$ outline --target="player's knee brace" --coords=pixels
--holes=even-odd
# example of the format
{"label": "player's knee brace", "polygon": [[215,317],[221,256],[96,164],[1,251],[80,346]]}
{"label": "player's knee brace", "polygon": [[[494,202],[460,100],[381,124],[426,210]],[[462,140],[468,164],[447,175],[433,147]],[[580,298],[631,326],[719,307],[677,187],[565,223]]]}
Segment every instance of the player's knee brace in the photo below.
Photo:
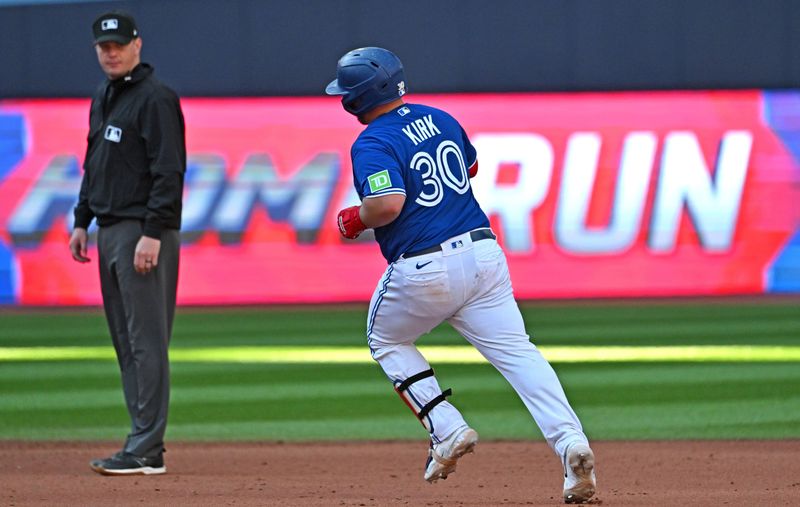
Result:
{"label": "player's knee brace", "polygon": [[411,376],[402,381],[398,380],[393,381],[395,390],[404,402],[412,411],[428,431],[432,431],[431,425],[427,416],[434,407],[447,399],[446,398],[452,394],[452,389],[446,389],[427,403],[423,404],[407,390],[411,385],[423,379],[434,376],[434,369],[429,369]]}

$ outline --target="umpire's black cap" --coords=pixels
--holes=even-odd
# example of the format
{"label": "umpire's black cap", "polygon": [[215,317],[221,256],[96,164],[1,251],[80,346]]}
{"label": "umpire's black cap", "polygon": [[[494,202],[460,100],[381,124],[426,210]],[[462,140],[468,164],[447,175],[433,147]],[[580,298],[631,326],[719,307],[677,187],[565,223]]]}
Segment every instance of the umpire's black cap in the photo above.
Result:
{"label": "umpire's black cap", "polygon": [[118,11],[113,11],[101,15],[94,21],[93,26],[94,44],[110,41],[113,41],[122,44],[126,44],[140,35],[134,19],[131,15]]}

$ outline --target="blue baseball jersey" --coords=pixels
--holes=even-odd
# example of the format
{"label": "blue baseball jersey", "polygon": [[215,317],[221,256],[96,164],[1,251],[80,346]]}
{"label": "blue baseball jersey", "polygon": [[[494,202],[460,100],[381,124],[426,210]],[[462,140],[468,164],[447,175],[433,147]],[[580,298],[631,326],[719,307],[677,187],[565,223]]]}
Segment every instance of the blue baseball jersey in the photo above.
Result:
{"label": "blue baseball jersey", "polygon": [[404,104],[372,121],[353,144],[351,151],[355,189],[362,200],[392,194],[403,194],[406,198],[400,215],[391,223],[375,229],[375,235],[384,256],[390,263],[396,261],[402,254],[427,248],[441,243],[450,237],[478,228],[489,226],[489,220],[473,196],[468,170],[477,160],[477,153],[460,124],[448,113],[432,107],[416,104]]}

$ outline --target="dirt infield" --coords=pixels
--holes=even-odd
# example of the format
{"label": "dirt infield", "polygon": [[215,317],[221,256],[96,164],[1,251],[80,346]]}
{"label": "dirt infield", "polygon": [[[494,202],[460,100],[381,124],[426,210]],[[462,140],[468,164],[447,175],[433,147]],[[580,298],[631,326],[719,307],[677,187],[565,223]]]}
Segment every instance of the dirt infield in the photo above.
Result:
{"label": "dirt infield", "polygon": [[[463,458],[455,475],[432,486],[421,480],[426,446],[425,442],[324,443],[320,444],[240,443],[232,444],[172,443],[165,457],[168,473],[158,477],[102,477],[90,471],[87,461],[117,451],[112,444],[0,442],[0,504],[12,506],[90,505],[327,506],[430,506],[561,505],[560,463],[543,442],[481,442],[474,453]],[[597,457],[598,493],[593,503],[608,506],[656,505],[660,506],[695,505],[754,506],[800,505],[800,440],[779,441],[593,442]]]}

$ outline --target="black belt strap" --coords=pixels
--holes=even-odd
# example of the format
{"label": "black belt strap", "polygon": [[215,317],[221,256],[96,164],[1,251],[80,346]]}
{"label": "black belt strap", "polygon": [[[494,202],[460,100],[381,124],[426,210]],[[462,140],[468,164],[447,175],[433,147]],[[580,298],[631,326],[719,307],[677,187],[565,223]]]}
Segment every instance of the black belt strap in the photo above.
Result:
{"label": "black belt strap", "polygon": [[434,372],[432,368],[411,376],[402,382],[395,388],[398,392],[402,392],[406,390],[410,385],[416,382],[425,378],[434,376]]}
{"label": "black belt strap", "polygon": [[402,256],[406,259],[440,251],[441,251],[441,245],[437,245],[432,247],[412,252],[406,253]]}
{"label": "black belt strap", "polygon": [[482,229],[475,230],[470,232],[470,237],[472,241],[477,241],[485,239],[496,239],[496,237],[490,229],[486,228]]}
{"label": "black belt strap", "polygon": [[452,389],[447,389],[438,396],[433,399],[421,409],[417,417],[421,420],[437,405],[445,400],[448,396],[452,395]]}
{"label": "black belt strap", "polygon": [[[496,237],[490,228],[484,228],[471,231],[470,233],[470,237],[473,242],[488,239],[496,239]],[[437,252],[443,250],[439,244],[428,248],[403,254],[403,257],[407,259],[409,258]]]}

